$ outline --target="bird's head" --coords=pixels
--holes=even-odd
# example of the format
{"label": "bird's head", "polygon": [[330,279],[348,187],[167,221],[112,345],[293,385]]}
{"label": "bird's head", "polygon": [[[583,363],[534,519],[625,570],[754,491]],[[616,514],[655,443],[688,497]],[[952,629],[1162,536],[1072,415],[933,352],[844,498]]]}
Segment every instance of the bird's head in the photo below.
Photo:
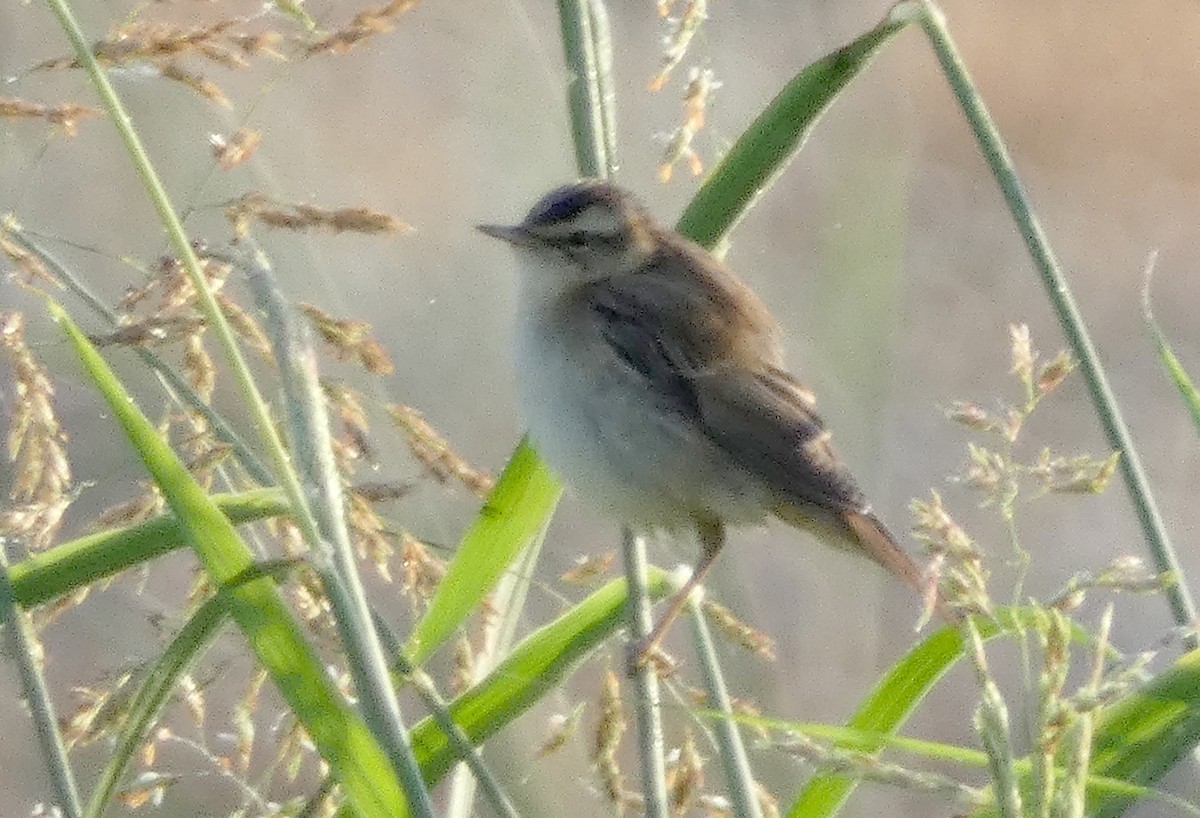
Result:
{"label": "bird's head", "polygon": [[555,189],[540,199],[518,225],[479,225],[478,229],[486,235],[500,239],[513,246],[519,255],[530,255],[552,274],[587,281],[634,270],[647,259],[656,247],[655,232],[649,216],[632,195],[606,182],[595,180],[586,180]]}

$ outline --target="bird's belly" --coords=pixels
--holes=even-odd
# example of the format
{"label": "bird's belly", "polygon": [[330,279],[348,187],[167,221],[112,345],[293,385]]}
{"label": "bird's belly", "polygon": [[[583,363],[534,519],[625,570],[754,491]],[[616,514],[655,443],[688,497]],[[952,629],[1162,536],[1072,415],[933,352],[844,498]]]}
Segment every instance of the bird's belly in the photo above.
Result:
{"label": "bird's belly", "polygon": [[692,422],[665,412],[642,376],[629,370],[606,346],[589,345],[589,339],[564,336],[528,325],[518,336],[518,388],[521,413],[539,453],[577,496],[600,511],[635,526],[673,530],[691,526],[698,515],[714,515],[728,522],[756,522],[766,515],[767,493],[758,480],[730,461],[727,455],[702,435]]}

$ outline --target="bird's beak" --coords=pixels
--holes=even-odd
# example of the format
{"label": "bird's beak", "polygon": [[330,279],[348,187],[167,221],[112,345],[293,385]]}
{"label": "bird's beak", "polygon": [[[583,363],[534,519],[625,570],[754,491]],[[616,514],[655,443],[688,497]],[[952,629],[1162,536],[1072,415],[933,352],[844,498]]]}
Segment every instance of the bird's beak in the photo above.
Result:
{"label": "bird's beak", "polygon": [[522,246],[527,246],[534,242],[528,230],[520,225],[512,226],[483,224],[475,226],[477,230],[490,237],[498,239],[513,245]]}

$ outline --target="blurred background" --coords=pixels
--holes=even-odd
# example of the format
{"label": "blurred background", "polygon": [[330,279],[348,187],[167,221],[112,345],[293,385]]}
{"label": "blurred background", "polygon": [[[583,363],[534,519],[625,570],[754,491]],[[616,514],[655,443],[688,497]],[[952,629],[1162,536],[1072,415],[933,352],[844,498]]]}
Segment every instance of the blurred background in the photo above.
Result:
{"label": "blurred background", "polygon": [[[363,384],[374,399],[414,405],[470,462],[497,474],[518,439],[509,348],[515,282],[510,255],[472,230],[478,222],[516,222],[542,192],[575,176],[555,5],[531,2],[426,3],[350,54],[284,62],[259,59],[247,71],[210,70],[233,104],[228,110],[131,66],[112,75],[177,206],[190,208],[189,233],[216,242],[229,237],[219,206],[249,189],[329,207],[370,205],[411,223],[413,232],[390,239],[257,232],[292,298],[371,322],[396,363],[395,374],[372,382],[337,364],[330,371]],[[1027,323],[1046,359],[1065,345],[1019,237],[921,33],[913,29],[892,40],[828,113],[794,163],[734,234],[728,260],[781,318],[790,367],[812,387],[845,457],[892,530],[907,531],[910,500],[937,488],[956,517],[993,556],[994,594],[1007,600],[1014,570],[1003,526],[969,489],[946,482],[964,463],[969,432],[945,419],[943,409],[961,398],[993,409],[1020,396],[1009,370],[1008,324]],[[1200,576],[1195,500],[1200,470],[1196,433],[1155,355],[1140,316],[1140,289],[1148,254],[1157,250],[1156,315],[1192,374],[1199,372],[1200,154],[1197,150],[1200,16],[1194,4],[1161,0],[1132,3],[1045,0],[986,4],[945,0],[950,28],[1000,128],[1087,319],[1189,576]],[[913,643],[917,604],[872,566],[822,549],[787,528],[738,531],[713,573],[709,593],[778,640],[773,665],[729,649],[733,689],[772,716],[806,721],[843,722],[877,677]],[[711,68],[718,82],[694,148],[707,168],[799,68],[848,42],[887,13],[885,3],[720,1],[662,91],[649,92],[669,29],[650,0],[611,2],[621,182],[672,223],[700,183],[681,165],[667,184],[657,180],[667,135],[678,126],[689,67]],[[140,277],[123,258],[149,263],[166,250],[161,230],[108,122],[86,119],[71,139],[40,121],[0,120],[0,211],[13,213],[96,290],[112,301]],[[126,577],[47,629],[48,671],[63,710],[71,710],[70,686],[99,684],[158,651],[190,582],[191,558],[175,554],[147,588]],[[0,308],[26,310],[35,351],[53,372],[80,493],[63,537],[105,507],[131,496],[143,474],[32,297],[7,280],[0,282]],[[1075,573],[1144,548],[1124,487],[1117,478],[1104,496],[1053,496],[1019,506],[1020,539],[1033,556],[1026,592],[1051,596]],[[587,766],[594,703],[580,738],[529,774],[550,714],[597,695],[603,659],[497,739],[490,757],[529,815],[608,815]],[[79,70],[29,71],[69,49],[49,10],[36,4],[0,6],[1,94],[45,102],[96,102]],[[527,618],[531,627],[561,611],[559,576],[580,555],[616,547],[615,523],[591,516],[568,492],[549,532]],[[1,672],[0,788],[8,815],[25,815],[47,790],[10,662]],[[1030,460],[1045,446],[1064,455],[1107,452],[1080,376],[1074,375],[1035,412],[1017,451]],[[475,497],[425,481],[392,514],[432,543],[454,544],[479,507]],[[960,667],[906,729],[906,734],[972,744],[973,684]],[[205,783],[198,758],[181,753],[159,764],[184,776],[167,803],[175,814],[228,814],[238,793]],[[1158,644],[1172,626],[1163,600],[1119,597],[1113,642],[1130,652]],[[864,785],[845,815],[950,815],[955,809],[938,798]],[[263,131],[263,143],[250,163],[231,171],[214,170],[208,139],[244,125]],[[767,750],[753,754],[757,772],[787,806],[807,769]],[[181,2],[142,10],[145,17],[194,25],[258,8]],[[136,5],[110,1],[76,8],[89,39],[99,39]],[[418,479],[422,470],[393,435],[374,479]],[[131,388],[158,405],[154,386],[128,352],[109,355]],[[307,9],[323,26],[336,27],[359,11],[352,3],[315,2]],[[666,566],[695,559],[692,544],[663,542],[652,556]],[[220,644],[211,665],[237,664],[244,647],[235,636]],[[406,629],[408,606],[377,582],[372,589]],[[76,754],[85,782],[104,758],[103,747]],[[1172,786],[1195,799],[1195,775],[1177,770]],[[14,395],[0,375],[0,412],[8,416]],[[685,627],[672,642],[690,665]],[[234,396],[221,391],[218,406],[236,412]],[[256,25],[289,31],[285,20],[268,18]],[[996,648],[997,666],[1016,655]],[[1167,814],[1151,804],[1138,815]]]}

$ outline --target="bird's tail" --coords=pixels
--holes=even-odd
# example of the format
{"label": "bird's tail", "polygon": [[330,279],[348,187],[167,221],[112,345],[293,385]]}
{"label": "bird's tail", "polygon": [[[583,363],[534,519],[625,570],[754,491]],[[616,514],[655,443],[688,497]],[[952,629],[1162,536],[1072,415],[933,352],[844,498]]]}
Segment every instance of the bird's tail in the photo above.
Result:
{"label": "bird's tail", "polygon": [[869,557],[917,592],[946,622],[957,622],[961,617],[945,604],[936,587],[921,569],[898,543],[879,519],[869,512],[821,512],[817,515],[808,514],[794,504],[784,503],[775,510],[777,515],[787,523],[812,532],[825,541]]}

